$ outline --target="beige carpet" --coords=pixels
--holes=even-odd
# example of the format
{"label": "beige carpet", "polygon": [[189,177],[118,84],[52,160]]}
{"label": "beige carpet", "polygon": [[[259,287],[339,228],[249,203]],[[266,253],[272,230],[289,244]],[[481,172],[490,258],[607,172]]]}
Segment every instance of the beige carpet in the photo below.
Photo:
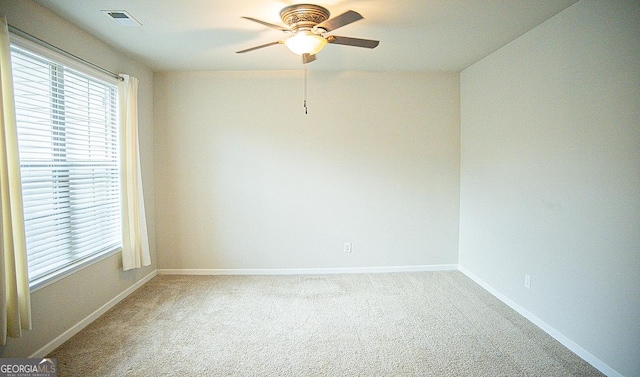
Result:
{"label": "beige carpet", "polygon": [[459,272],[428,272],[420,273],[277,276],[157,276],[48,356],[58,358],[59,376],[601,376],[598,371]]}

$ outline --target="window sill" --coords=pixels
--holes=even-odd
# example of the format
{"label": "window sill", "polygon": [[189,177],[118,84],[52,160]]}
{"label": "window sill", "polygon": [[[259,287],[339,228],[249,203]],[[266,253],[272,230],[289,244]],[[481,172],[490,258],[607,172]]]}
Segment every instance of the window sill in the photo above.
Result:
{"label": "window sill", "polygon": [[40,278],[30,282],[30,292],[32,293],[67,277],[78,271],[96,263],[122,251],[121,247],[118,248],[102,252],[92,256],[79,262],[66,267],[46,276]]}

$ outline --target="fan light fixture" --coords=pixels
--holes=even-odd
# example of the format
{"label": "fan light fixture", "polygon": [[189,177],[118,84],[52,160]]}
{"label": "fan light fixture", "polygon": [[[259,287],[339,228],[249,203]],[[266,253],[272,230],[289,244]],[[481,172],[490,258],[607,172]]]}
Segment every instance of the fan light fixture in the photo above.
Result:
{"label": "fan light fixture", "polygon": [[380,41],[332,35],[324,35],[337,29],[362,19],[362,15],[351,10],[330,19],[330,13],[326,8],[311,4],[289,5],[281,10],[280,16],[285,26],[278,25],[249,17],[241,17],[246,19],[289,34],[288,38],[237,51],[237,53],[244,53],[271,46],[285,44],[290,51],[302,57],[303,65],[316,60],[316,54],[322,50],[326,44],[343,45],[373,49],[378,46]]}
{"label": "fan light fixture", "polygon": [[[332,32],[337,29],[357,21],[363,18],[359,13],[350,10],[336,17],[330,19],[330,13],[326,8],[311,4],[289,5],[281,10],[280,16],[286,27],[270,23],[250,17],[241,17],[246,19],[291,35],[287,39],[275,41],[238,51],[235,53],[244,53],[275,45],[284,44],[293,53],[302,56],[302,64],[307,64],[316,60],[316,54],[322,50],[327,43],[373,49],[378,46],[380,41],[332,35],[322,36],[328,32]],[[305,67],[304,92],[303,102],[306,115],[307,111],[306,89],[307,85],[307,71]]]}
{"label": "fan light fixture", "polygon": [[327,43],[327,40],[323,37],[308,30],[302,30],[285,40],[284,42],[288,49],[295,54],[300,55],[308,54],[313,55],[322,50]]}

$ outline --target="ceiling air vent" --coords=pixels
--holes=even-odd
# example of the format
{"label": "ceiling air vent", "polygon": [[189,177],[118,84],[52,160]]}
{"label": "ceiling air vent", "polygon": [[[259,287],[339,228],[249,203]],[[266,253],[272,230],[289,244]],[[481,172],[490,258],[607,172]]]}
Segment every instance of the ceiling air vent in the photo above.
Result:
{"label": "ceiling air vent", "polygon": [[102,10],[101,12],[107,15],[113,20],[119,24],[123,26],[142,26],[140,22],[139,22],[132,16],[126,11],[122,10]]}

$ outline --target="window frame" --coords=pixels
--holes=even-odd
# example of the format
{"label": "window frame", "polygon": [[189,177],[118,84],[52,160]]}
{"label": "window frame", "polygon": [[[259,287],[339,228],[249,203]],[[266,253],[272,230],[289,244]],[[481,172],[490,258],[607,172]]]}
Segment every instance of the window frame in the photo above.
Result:
{"label": "window frame", "polygon": [[[10,44],[19,48],[46,59],[50,60],[56,64],[66,67],[109,85],[116,86],[116,128],[118,128],[119,111],[118,107],[117,78],[116,78],[88,65],[52,50],[15,34],[10,33]],[[71,264],[51,272],[36,279],[29,279],[30,292],[34,292],[56,282],[65,278],[70,275],[121,252],[122,250],[122,243],[116,246],[77,260]],[[118,172],[120,175],[120,137],[119,130],[117,130],[118,162]],[[121,187],[119,191],[121,195]]]}

